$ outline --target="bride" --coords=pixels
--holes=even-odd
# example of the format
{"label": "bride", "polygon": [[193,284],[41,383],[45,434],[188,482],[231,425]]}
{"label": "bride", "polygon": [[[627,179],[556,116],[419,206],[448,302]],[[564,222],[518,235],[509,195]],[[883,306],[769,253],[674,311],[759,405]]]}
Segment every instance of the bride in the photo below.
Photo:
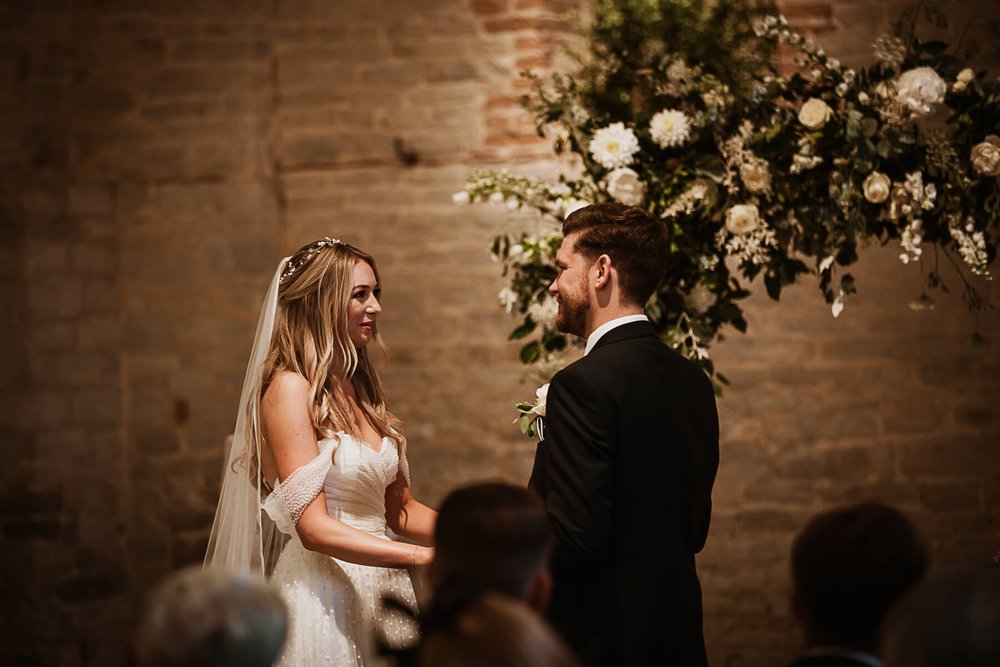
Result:
{"label": "bride", "polygon": [[389,540],[385,528],[422,544],[431,544],[437,513],[416,501],[410,493],[406,445],[401,422],[387,410],[380,379],[369,358],[368,346],[382,346],[377,327],[380,290],[378,272],[373,257],[342,241],[327,238],[309,244],[279,264],[261,312],[206,560],[206,567],[253,570],[277,583],[289,608],[290,634],[281,665],[381,665],[376,637],[396,646],[414,638],[415,630],[382,610],[382,596],[393,597],[415,610],[415,595],[406,568],[425,567],[433,560],[433,549]]}

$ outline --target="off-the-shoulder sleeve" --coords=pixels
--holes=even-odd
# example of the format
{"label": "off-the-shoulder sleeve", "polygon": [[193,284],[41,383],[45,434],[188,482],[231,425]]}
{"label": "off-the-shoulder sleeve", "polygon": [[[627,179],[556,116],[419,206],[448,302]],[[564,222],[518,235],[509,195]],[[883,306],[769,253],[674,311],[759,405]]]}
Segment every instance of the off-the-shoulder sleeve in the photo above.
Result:
{"label": "off-the-shoulder sleeve", "polygon": [[276,482],[273,490],[264,501],[262,507],[281,532],[290,535],[295,532],[295,526],[305,509],[319,493],[322,489],[324,480],[332,464],[334,451],[339,444],[337,440],[330,439],[320,442],[320,453],[316,458],[294,471],[283,481]]}

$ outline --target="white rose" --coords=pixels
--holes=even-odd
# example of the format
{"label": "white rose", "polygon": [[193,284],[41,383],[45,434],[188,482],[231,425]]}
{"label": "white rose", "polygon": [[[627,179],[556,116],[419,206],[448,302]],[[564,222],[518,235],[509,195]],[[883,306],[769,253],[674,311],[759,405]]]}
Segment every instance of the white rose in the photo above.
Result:
{"label": "white rose", "polygon": [[886,175],[879,172],[872,172],[863,183],[864,196],[869,202],[877,204],[885,202],[889,197],[891,193],[891,184],[890,180]]}
{"label": "white rose", "polygon": [[549,387],[549,382],[536,389],[536,400],[535,405],[532,409],[532,412],[542,417],[546,417],[546,409],[547,395]]}
{"label": "white rose", "polygon": [[770,189],[771,176],[767,164],[762,161],[755,160],[743,164],[740,168],[740,176],[747,190],[752,193],[763,193]]}
{"label": "white rose", "polygon": [[750,232],[757,227],[760,221],[757,206],[750,204],[745,205],[734,205],[727,211],[725,224],[728,230],[734,234],[742,234]]}
{"label": "white rose", "polygon": [[798,117],[799,121],[807,128],[813,130],[822,128],[828,121],[832,114],[832,109],[823,101],[817,98],[809,98],[803,105],[799,112]]}
{"label": "white rose", "polygon": [[899,78],[897,84],[897,99],[910,108],[921,113],[928,113],[931,109],[930,105],[943,101],[947,88],[945,81],[931,67],[921,67],[904,72]]}
{"label": "white rose", "polygon": [[645,197],[646,185],[640,179],[638,173],[628,167],[616,169],[607,175],[606,182],[606,188],[611,197],[620,203],[632,206],[641,205]]}
{"label": "white rose", "polygon": [[972,69],[968,68],[964,68],[956,77],[958,82],[968,83],[972,81],[974,77],[974,73]]}
{"label": "white rose", "polygon": [[1000,138],[994,135],[990,135],[981,143],[976,145],[971,152],[971,162],[976,171],[987,176],[996,176],[1000,175]]}
{"label": "white rose", "polygon": [[862,91],[858,94],[857,98],[859,103],[865,105],[870,101],[868,94]]}

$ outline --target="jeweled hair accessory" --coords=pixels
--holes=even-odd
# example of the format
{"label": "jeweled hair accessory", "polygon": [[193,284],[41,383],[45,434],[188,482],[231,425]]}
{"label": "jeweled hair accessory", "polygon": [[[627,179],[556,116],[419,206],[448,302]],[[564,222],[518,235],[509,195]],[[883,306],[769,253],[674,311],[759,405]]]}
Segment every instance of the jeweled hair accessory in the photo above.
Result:
{"label": "jeweled hair accessory", "polygon": [[345,244],[339,239],[332,239],[326,236],[325,238],[314,242],[307,247],[304,252],[300,251],[298,258],[290,259],[280,279],[280,283],[284,283],[303,267],[309,264],[322,247],[332,247]]}

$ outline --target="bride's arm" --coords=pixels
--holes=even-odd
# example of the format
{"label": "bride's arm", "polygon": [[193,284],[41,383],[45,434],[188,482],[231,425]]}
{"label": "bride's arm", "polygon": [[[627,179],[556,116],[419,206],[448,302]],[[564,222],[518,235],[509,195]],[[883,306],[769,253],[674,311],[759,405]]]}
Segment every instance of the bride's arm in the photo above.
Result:
{"label": "bride's arm", "polygon": [[433,544],[434,531],[438,512],[415,500],[402,474],[399,474],[396,479],[386,490],[386,518],[388,526],[397,534],[427,545]]}
{"label": "bride's arm", "polygon": [[[302,513],[296,525],[296,531],[302,543],[307,549],[348,561],[364,565],[389,567],[426,566],[433,559],[433,550],[381,539],[346,525],[330,516],[327,511],[325,494],[322,489]],[[284,480],[294,472],[316,458],[317,443],[309,411],[309,385],[305,379],[295,373],[282,373],[273,380],[261,402],[261,416],[265,434],[279,479]]]}

